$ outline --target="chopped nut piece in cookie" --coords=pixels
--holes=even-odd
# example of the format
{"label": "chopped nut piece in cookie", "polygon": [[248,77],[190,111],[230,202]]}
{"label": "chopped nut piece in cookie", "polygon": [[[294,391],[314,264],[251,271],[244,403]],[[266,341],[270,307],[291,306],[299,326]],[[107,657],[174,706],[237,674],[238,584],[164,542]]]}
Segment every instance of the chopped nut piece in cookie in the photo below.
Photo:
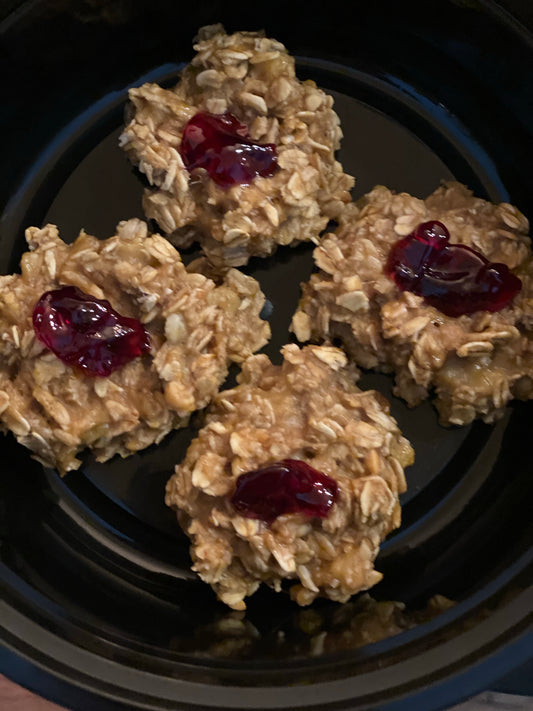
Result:
{"label": "chopped nut piece in cookie", "polygon": [[[301,82],[295,77],[294,61],[283,45],[256,32],[238,32],[227,36],[220,24],[200,29],[195,57],[182,73],[180,82],[172,89],[163,89],[154,83],[129,90],[134,114],[121,136],[120,145],[153,187],[145,191],[143,209],[180,248],[198,240],[211,261],[217,265],[236,266],[246,264],[250,256],[269,256],[279,246],[316,239],[331,218],[336,219],[350,200],[349,192],[354,182],[335,158],[342,134],[337,114],[332,109],[333,99],[310,81]],[[236,152],[219,130],[220,126],[242,137],[242,147]],[[209,155],[197,153],[205,142]],[[277,159],[274,171],[271,162],[273,150]],[[192,143],[189,134],[191,125],[194,130]]]}
{"label": "chopped nut piece in cookie", "polygon": [[[413,406],[426,399],[434,388],[441,423],[463,425],[478,417],[490,423],[502,415],[505,406],[512,398],[533,399],[533,266],[527,220],[517,209],[506,203],[495,205],[474,196],[465,186],[450,181],[423,200],[379,186],[344,211],[337,232],[328,235],[315,250],[315,261],[320,270],[303,287],[303,295],[291,326],[299,341],[321,342],[339,340],[356,365],[396,373],[395,393]],[[462,282],[438,284],[439,270],[449,277],[455,267],[449,258],[453,250],[446,252],[447,263],[427,266],[428,286],[410,271],[412,265],[396,264],[397,254],[392,261],[390,252],[399,245],[412,250],[409,238],[421,223],[444,225],[453,242],[457,258],[462,258],[461,245],[468,259],[463,261],[494,272],[494,284],[485,289],[463,269]],[[437,308],[420,294],[431,287]],[[400,289],[397,282],[416,283],[415,292]],[[420,254],[411,252],[409,259],[417,261],[424,247],[414,244]],[[472,310],[473,298],[479,304],[487,303],[486,310]],[[471,303],[463,305],[461,299],[471,299]]]}
{"label": "chopped nut piece in cookie", "polygon": [[[206,276],[187,272],[176,249],[159,235],[148,235],[146,223],[135,219],[119,223],[116,235],[103,241],[82,232],[72,245],[64,244],[53,225],[25,231],[30,250],[21,259],[21,273],[0,277],[0,426],[10,431],[47,466],[56,466],[62,474],[80,466],[76,454],[88,446],[102,462],[118,453],[123,457],[159,441],[171,430],[186,425],[191,412],[207,405],[225,379],[230,361],[241,362],[266,343],[270,333],[268,324],[258,316],[265,300],[257,282],[235,270],[228,271],[219,287]],[[146,345],[143,334],[149,337],[150,351],[113,369],[107,377],[98,377],[65,363],[36,337],[32,320],[34,308],[45,292],[77,294],[82,290],[93,308],[109,302],[128,326],[133,318],[142,337],[134,346],[142,351]],[[73,358],[85,357],[95,343],[77,342]],[[61,349],[59,333],[56,329],[53,343]],[[96,316],[84,312],[83,319]],[[109,315],[102,321],[109,326]],[[90,332],[97,342],[98,333]]]}
{"label": "chopped nut piece in cookie", "polygon": [[[205,426],[191,444],[185,458],[167,484],[166,503],[177,510],[178,519],[192,541],[193,569],[214,589],[220,599],[234,609],[245,609],[244,601],[263,581],[278,591],[284,579],[295,580],[290,593],[299,605],[307,605],[320,595],[342,602],[377,583],[382,577],[373,567],[381,540],[400,523],[399,493],[405,491],[404,467],[413,462],[413,450],[389,414],[387,401],[375,391],[362,392],[354,384],[357,372],[338,348],[288,345],[283,348],[284,364],[275,367],[264,354],[246,360],[236,387],[218,394],[209,410]],[[255,508],[251,519],[241,508],[249,506],[250,494],[240,489],[236,502],[235,494],[241,475],[252,472],[264,479],[270,470],[277,486],[285,485],[291,489],[268,497],[267,505],[257,509],[256,490],[251,493]],[[324,492],[313,490],[313,507],[294,505],[293,493],[305,487],[294,480],[298,475],[297,459],[312,480],[319,480]],[[281,468],[291,469],[283,484]]]}

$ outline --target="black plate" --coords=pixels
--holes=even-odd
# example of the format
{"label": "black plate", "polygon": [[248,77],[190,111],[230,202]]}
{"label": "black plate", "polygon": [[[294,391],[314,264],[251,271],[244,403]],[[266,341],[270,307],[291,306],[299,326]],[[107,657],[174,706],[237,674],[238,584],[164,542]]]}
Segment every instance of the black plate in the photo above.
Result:
{"label": "black plate", "polygon": [[[250,599],[246,618],[227,611],[189,570],[187,542],[163,502],[163,486],[195,430],[179,432],[139,455],[99,466],[87,455],[81,469],[61,480],[54,471],[45,471],[8,435],[2,441],[3,467],[0,482],[1,670],[15,680],[73,709],[345,709],[430,710],[445,707],[490,684],[532,654],[526,618],[531,609],[531,533],[532,467],[529,449],[533,403],[512,405],[498,424],[443,429],[429,403],[411,411],[391,395],[389,378],[366,373],[361,386],[375,387],[391,398],[393,413],[416,449],[417,461],[408,471],[402,528],[385,543],[376,565],[386,576],[373,593],[378,600],[398,599],[414,610],[436,592],[458,600],[457,605],[428,623],[378,643],[351,650],[344,634],[357,608],[318,600],[306,615],[283,595],[263,589]],[[142,184],[116,145],[128,86],[148,80],[171,82],[192,53],[191,40],[200,25],[222,20],[229,31],[264,28],[298,56],[298,74],[333,92],[345,135],[340,157],[347,171],[357,176],[355,198],[379,182],[424,197],[446,177],[466,182],[481,197],[512,202],[527,214],[530,206],[531,89],[528,74],[533,54],[531,35],[498,5],[484,1],[442,2],[430,9],[422,2],[328,3],[201,3],[53,0],[14,4],[0,28],[2,77],[0,202],[5,205],[0,228],[0,271],[15,271],[24,246],[23,229],[53,220],[68,241],[82,228],[101,237],[110,236],[119,220],[141,215]],[[299,293],[312,268],[311,248],[305,245],[264,260],[253,260],[246,270],[259,279],[272,307],[273,339],[265,351],[277,361]],[[346,640],[333,652],[330,640]]]}

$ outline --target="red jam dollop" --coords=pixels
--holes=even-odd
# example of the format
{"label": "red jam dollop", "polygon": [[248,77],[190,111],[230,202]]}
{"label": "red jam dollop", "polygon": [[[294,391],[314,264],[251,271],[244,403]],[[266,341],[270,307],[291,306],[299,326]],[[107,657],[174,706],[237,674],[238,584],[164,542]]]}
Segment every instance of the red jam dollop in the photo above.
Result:
{"label": "red jam dollop", "polygon": [[236,488],[231,500],[233,505],[241,515],[249,518],[262,520],[270,524],[279,516],[292,513],[302,513],[310,517],[326,517],[338,494],[338,486],[336,481],[300,460],[286,459],[260,469],[243,474],[237,479]]}
{"label": "red jam dollop", "polygon": [[180,151],[185,166],[190,173],[196,168],[204,168],[215,183],[224,188],[239,184],[249,184],[256,176],[271,177],[278,169],[276,148],[275,144],[258,144],[250,139],[246,126],[230,113],[216,115],[205,112],[198,112],[189,120],[184,129]]}
{"label": "red jam dollop", "polygon": [[496,312],[507,306],[521,289],[522,282],[505,264],[489,262],[479,251],[460,244],[449,244],[450,235],[445,225],[438,221],[429,221],[420,224],[412,233],[394,244],[390,251],[385,270],[401,290],[412,292],[424,298],[426,302],[448,316],[456,317],[480,311]]}
{"label": "red jam dollop", "polygon": [[115,311],[107,300],[98,299],[73,286],[64,286],[58,289],[45,292],[34,307],[33,316],[33,324],[36,337],[65,364],[82,369],[86,374],[105,377],[135,358],[150,351],[150,336],[139,321],[133,318],[124,317]]}

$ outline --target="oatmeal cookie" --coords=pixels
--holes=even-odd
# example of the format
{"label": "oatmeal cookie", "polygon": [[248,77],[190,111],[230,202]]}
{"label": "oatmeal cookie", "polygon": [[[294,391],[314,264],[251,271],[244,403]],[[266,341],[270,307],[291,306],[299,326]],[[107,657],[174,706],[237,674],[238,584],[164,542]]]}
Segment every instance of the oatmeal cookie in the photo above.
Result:
{"label": "oatmeal cookie", "polygon": [[[214,589],[220,599],[234,609],[245,609],[244,597],[252,594],[263,581],[278,591],[284,579],[294,580],[290,593],[299,605],[307,605],[320,595],[341,601],[376,584],[383,577],[373,567],[383,537],[400,524],[399,494],[405,490],[404,467],[413,462],[413,450],[389,414],[388,403],[376,391],[361,392],[354,384],[356,372],[339,348],[311,346],[300,349],[294,344],[283,346],[284,364],[275,367],[264,354],[245,360],[236,388],[218,394],[209,409],[206,424],[189,448],[185,458],[167,484],[166,504],[176,509],[179,522],[192,540],[193,569]],[[310,466],[337,487],[337,497],[323,518],[298,511],[278,515],[269,521],[251,517],[235,505],[235,494],[243,475],[268,466],[295,460],[298,465]],[[265,498],[289,495],[281,484],[279,492],[273,486]]]}
{"label": "oatmeal cookie", "polygon": [[[30,249],[21,259],[21,273],[0,277],[0,422],[3,430],[9,430],[46,466],[55,466],[62,473],[80,466],[76,454],[87,446],[101,462],[118,453],[123,457],[161,440],[171,430],[185,425],[193,411],[206,406],[225,379],[230,361],[240,362],[265,344],[269,336],[269,325],[258,317],[265,299],[256,280],[230,269],[220,287],[203,275],[187,273],[177,250],[158,234],[148,235],[146,223],[135,219],[119,223],[116,236],[102,241],[82,232],[71,246],[61,241],[56,226],[30,227],[25,233]],[[149,334],[152,353],[131,360],[107,377],[93,377],[65,363],[37,339],[32,322],[33,308],[43,294],[64,285],[76,287],[89,296],[108,300],[121,316],[137,318]]]}
{"label": "oatmeal cookie", "polygon": [[[396,194],[379,185],[345,212],[335,233],[327,235],[313,253],[318,270],[303,287],[303,294],[291,328],[301,342],[340,341],[354,362],[365,368],[396,373],[395,394],[405,399],[410,406],[415,406],[435,391],[435,402],[442,424],[464,425],[479,417],[491,423],[502,415],[505,405],[513,398],[528,399],[533,397],[533,268],[527,220],[515,207],[506,203],[495,205],[476,197],[464,186],[455,182],[444,183],[424,201],[404,193]],[[483,311],[448,317],[420,296],[400,289],[385,271],[391,248],[399,239],[408,235],[422,222],[436,219],[447,227],[452,242],[474,248],[490,261],[506,265],[522,282],[522,289],[507,306],[496,312]]]}
{"label": "oatmeal cookie", "polygon": [[[315,240],[331,218],[337,218],[350,198],[349,192],[354,182],[334,157],[342,136],[338,115],[332,109],[333,99],[310,81],[301,82],[295,77],[294,61],[281,43],[256,32],[238,32],[227,36],[221,24],[201,28],[195,48],[197,54],[183,71],[179,83],[171,90],[149,83],[129,91],[134,116],[121,135],[120,144],[130,159],[146,176],[152,188],[145,190],[143,203],[145,214],[153,219],[179,248],[198,240],[209,259],[218,265],[244,266],[251,255],[268,256],[280,245],[294,245],[303,241]],[[221,115],[227,112],[244,124],[252,140],[261,144],[275,144],[278,169],[272,177],[256,177],[247,184],[220,187],[202,167],[188,173],[180,151],[185,125],[199,112]]]}

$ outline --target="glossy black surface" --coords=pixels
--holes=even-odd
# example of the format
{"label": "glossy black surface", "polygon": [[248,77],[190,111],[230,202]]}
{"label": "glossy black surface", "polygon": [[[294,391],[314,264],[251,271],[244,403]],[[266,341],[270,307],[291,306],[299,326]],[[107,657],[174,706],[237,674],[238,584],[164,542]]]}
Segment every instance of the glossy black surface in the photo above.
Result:
{"label": "glossy black surface", "polygon": [[[526,618],[531,609],[531,528],[532,464],[528,448],[533,416],[532,404],[516,404],[495,427],[478,423],[466,428],[441,429],[429,402],[412,411],[391,395],[390,378],[366,373],[361,386],[377,388],[391,399],[393,413],[416,449],[417,461],[408,471],[402,528],[384,544],[377,565],[386,578],[375,590],[376,598],[401,600],[414,610],[437,592],[458,600],[456,607],[411,631],[367,647],[334,651],[329,643],[349,625],[351,608],[317,601],[312,630],[288,598],[263,589],[250,599],[246,618],[227,611],[189,570],[187,542],[162,500],[165,481],[185,450],[195,428],[177,433],[142,454],[98,466],[88,455],[80,471],[61,479],[31,460],[9,435],[2,440],[2,473],[0,477],[0,549],[2,672],[73,709],[162,708],[321,708],[426,711],[444,707],[490,684],[532,653]],[[357,176],[354,198],[380,183],[424,197],[444,178],[455,177],[492,201],[510,200],[527,214],[530,206],[531,87],[526,75],[533,56],[530,37],[492,3],[444,2],[429,12],[426,3],[336,3],[327,9],[318,3],[293,3],[302,20],[288,21],[286,4],[273,2],[263,11],[252,4],[209,2],[187,8],[175,2],[54,2],[25,3],[0,26],[4,100],[0,112],[0,148],[6,170],[0,171],[0,272],[16,271],[26,225],[55,221],[65,239],[72,240],[81,227],[103,238],[111,235],[118,220],[141,215],[142,184],[116,145],[127,87],[146,80],[170,82],[191,54],[191,40],[200,25],[222,20],[228,30],[264,28],[298,56],[298,76],[312,78],[333,93],[345,134],[340,157],[347,171]],[[259,279],[271,305],[272,340],[265,351],[276,360],[298,298],[299,284],[312,271],[311,248],[305,245],[264,260],[253,260],[246,271]],[[328,642],[321,652],[320,635]]]}

